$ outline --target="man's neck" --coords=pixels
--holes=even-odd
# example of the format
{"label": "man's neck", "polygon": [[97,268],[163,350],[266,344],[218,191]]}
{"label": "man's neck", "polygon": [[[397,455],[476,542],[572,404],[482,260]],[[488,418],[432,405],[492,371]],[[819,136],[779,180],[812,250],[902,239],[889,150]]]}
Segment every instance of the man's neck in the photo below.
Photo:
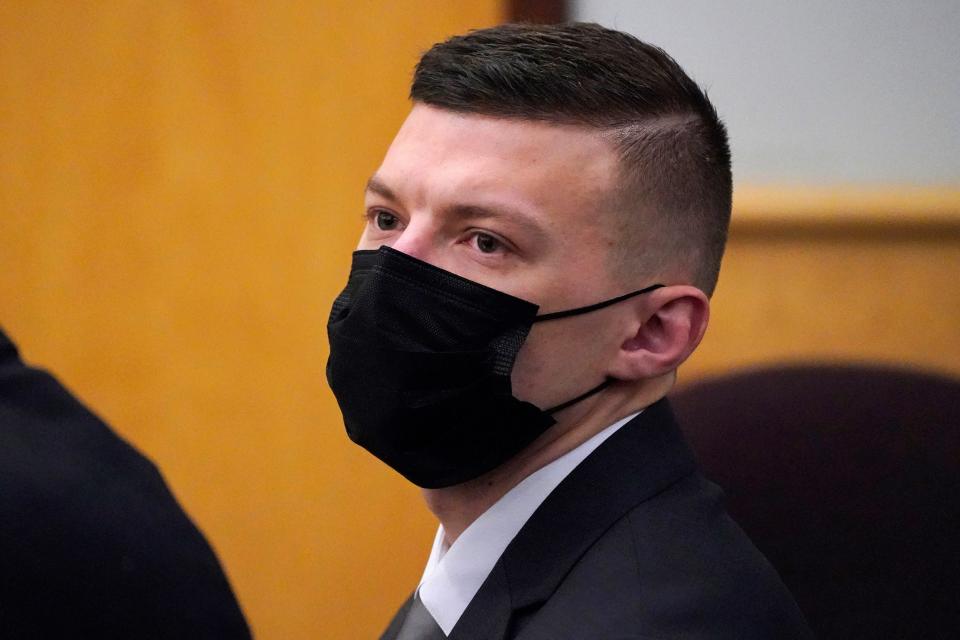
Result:
{"label": "man's neck", "polygon": [[616,383],[593,398],[557,414],[557,422],[520,453],[495,469],[473,480],[457,485],[440,489],[424,489],[423,494],[427,505],[443,526],[447,545],[451,545],[467,527],[508,492],[528,476],[576,448],[617,420],[643,409],[665,396],[676,380],[672,374],[664,378],[645,381],[643,385]]}

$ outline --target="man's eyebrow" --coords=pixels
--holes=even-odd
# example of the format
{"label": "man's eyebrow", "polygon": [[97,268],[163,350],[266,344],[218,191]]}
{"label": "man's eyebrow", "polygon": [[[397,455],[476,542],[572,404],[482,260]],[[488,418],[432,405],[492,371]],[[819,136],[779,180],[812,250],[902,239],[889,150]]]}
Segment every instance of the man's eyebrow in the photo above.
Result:
{"label": "man's eyebrow", "polygon": [[399,200],[398,199],[393,191],[375,174],[369,178],[366,184],[365,191],[378,195],[386,199],[396,202]]}
{"label": "man's eyebrow", "polygon": [[469,219],[495,219],[521,228],[539,237],[544,237],[547,233],[534,217],[520,210],[510,207],[480,205],[476,204],[456,204],[449,207],[449,211],[458,217]]}

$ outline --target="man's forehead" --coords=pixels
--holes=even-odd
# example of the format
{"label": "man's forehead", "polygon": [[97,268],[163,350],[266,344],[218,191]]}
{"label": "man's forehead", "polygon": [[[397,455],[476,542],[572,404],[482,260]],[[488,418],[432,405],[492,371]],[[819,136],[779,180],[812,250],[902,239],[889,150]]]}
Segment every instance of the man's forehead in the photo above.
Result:
{"label": "man's forehead", "polygon": [[619,160],[610,139],[598,130],[582,126],[550,123],[539,121],[460,113],[416,103],[394,140],[378,173],[380,180],[395,189],[401,186],[396,182],[435,179],[470,186],[511,188],[520,191],[525,189],[559,194],[565,191],[577,192],[594,197],[607,191],[616,179]]}

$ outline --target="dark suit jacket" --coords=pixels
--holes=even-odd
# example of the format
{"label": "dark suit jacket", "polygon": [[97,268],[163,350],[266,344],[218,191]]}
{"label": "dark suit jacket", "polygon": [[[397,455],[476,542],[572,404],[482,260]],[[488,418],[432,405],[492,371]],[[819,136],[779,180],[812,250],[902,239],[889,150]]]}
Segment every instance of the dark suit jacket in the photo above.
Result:
{"label": "dark suit jacket", "polygon": [[[543,503],[510,544],[449,636],[452,640],[585,640],[672,639],[789,640],[812,637],[798,608],[773,569],[724,511],[721,491],[697,473],[694,460],[675,423],[666,399],[653,405],[613,435],[571,473]],[[386,640],[396,637],[410,604],[408,599],[381,638]]]}
{"label": "dark suit jacket", "polygon": [[230,587],[210,546],[179,506],[155,467],[69,394],[52,376],[22,364],[14,345],[0,331],[0,638],[249,639],[250,633]]}

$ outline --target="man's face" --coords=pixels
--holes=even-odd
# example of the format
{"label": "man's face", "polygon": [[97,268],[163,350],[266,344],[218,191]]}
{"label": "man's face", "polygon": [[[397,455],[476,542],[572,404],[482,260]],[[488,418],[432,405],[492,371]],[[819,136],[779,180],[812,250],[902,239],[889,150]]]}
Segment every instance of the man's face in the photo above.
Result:
{"label": "man's face", "polygon": [[[417,103],[406,120],[368,186],[365,198],[366,225],[358,249],[375,249],[384,244],[466,278],[540,305],[540,314],[586,305],[625,293],[611,271],[609,255],[616,243],[615,218],[608,209],[619,163],[614,150],[597,132],[581,127],[457,113]],[[611,309],[534,326],[519,355],[512,376],[514,395],[544,408],[568,400],[604,381],[609,361],[626,337],[622,310]]]}

